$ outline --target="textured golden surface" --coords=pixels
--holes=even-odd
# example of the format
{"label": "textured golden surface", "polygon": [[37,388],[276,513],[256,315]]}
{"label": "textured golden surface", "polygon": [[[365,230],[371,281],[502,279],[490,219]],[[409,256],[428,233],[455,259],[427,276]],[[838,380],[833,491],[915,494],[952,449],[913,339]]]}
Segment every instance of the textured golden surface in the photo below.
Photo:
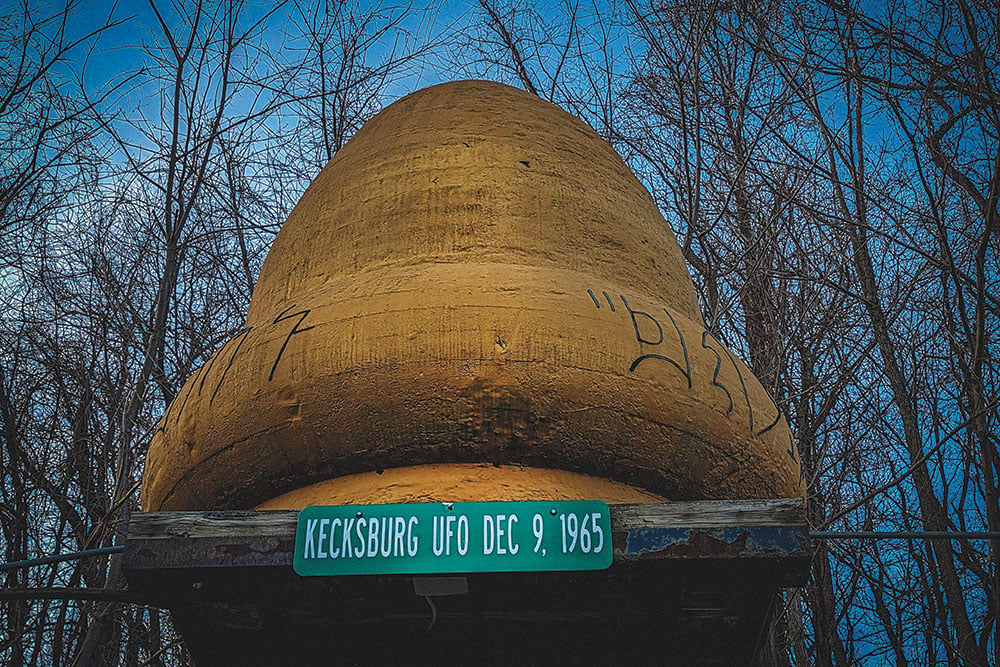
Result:
{"label": "textured golden surface", "polygon": [[610,146],[581,121],[530,94],[499,84],[467,81],[435,86],[404,97],[370,120],[317,177],[282,227],[259,277],[244,330],[223,346],[182,388],[150,444],[141,499],[146,510],[289,507],[299,502],[396,502],[409,497],[452,501],[586,496],[616,502],[653,497],[680,499],[789,497],[803,494],[788,423],[746,366],[705,331],[680,249],[649,195]]}

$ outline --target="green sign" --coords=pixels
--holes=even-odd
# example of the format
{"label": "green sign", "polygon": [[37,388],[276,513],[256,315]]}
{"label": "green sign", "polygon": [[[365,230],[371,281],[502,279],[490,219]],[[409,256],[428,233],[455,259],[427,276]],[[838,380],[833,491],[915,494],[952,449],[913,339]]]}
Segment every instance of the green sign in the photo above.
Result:
{"label": "green sign", "polygon": [[569,501],[484,502],[332,506],[310,506],[299,512],[294,555],[294,571],[302,576],[589,570],[606,569],[612,562],[610,514],[606,503],[594,500]]}

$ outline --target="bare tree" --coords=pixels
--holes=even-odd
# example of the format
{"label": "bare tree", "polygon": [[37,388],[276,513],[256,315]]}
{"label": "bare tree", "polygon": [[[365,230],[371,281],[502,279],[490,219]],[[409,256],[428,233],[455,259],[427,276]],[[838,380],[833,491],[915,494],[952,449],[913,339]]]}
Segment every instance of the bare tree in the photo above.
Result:
{"label": "bare tree", "polygon": [[[996,405],[985,398],[996,385],[983,351],[992,294],[980,278],[988,274],[986,248],[995,234],[996,202],[984,193],[997,190],[997,114],[984,104],[996,91],[987,70],[996,57],[979,39],[979,26],[996,34],[996,23],[963,2],[956,14],[947,5],[899,6],[880,16],[870,16],[845,5],[799,13],[793,30],[780,35],[772,25],[759,21],[754,36],[798,91],[801,103],[812,115],[826,154],[822,179],[829,184],[830,202],[824,208],[831,237],[851,266],[855,293],[867,319],[866,335],[876,347],[870,363],[886,379],[879,411],[900,447],[897,455],[908,464],[901,476],[895,474],[830,519],[841,519],[862,508],[868,516],[885,513],[885,495],[916,496],[913,511],[882,519],[925,530],[994,525],[996,436]],[[985,601],[995,599],[996,563],[988,564],[970,542],[930,542],[920,565],[929,576],[920,592],[938,630],[926,648],[929,656],[942,649],[951,664],[985,664],[996,610],[984,615]],[[877,612],[899,660],[905,652],[882,589],[872,588],[882,602]],[[892,123],[905,139],[903,153],[887,154],[885,142],[875,138],[877,123]],[[950,460],[955,454],[966,462],[964,480],[955,488]],[[978,204],[976,213],[959,203],[959,193]],[[977,443],[978,460],[971,459],[964,443]],[[985,508],[986,516],[976,516],[975,507]],[[986,224],[976,232],[976,216]],[[803,64],[812,73],[800,76]]]}
{"label": "bare tree", "polygon": [[412,4],[372,3],[351,1],[318,3],[295,2],[290,6],[291,28],[286,35],[286,47],[290,54],[287,72],[288,113],[294,121],[297,158],[306,158],[300,161],[301,177],[310,180],[317,170],[325,165],[364,122],[382,108],[391,89],[415,73],[434,47],[436,38],[429,33],[426,10],[415,10]]}
{"label": "bare tree", "polygon": [[[62,91],[39,75],[38,108],[54,119],[34,141],[36,157],[21,171],[31,177],[12,181],[22,194],[7,197],[7,205],[23,211],[2,239],[5,248],[0,333],[0,430],[3,440],[3,542],[5,561],[115,544],[121,539],[135,496],[145,445],[180,383],[242,323],[263,254],[297,196],[328,156],[314,153],[313,129],[330,141],[323,150],[335,151],[379,106],[386,87],[407,71],[421,51],[409,45],[376,67],[378,46],[391,42],[400,23],[382,26],[386,13],[373,13],[359,24],[359,13],[314,14],[316,31],[284,36],[293,44],[324,42],[321,51],[276,50],[266,28],[283,25],[301,29],[305,9],[279,5],[265,9],[235,1],[216,3],[150,3],[141,18],[153,31],[132,74],[123,76],[112,91],[79,85],[73,95],[57,98]],[[158,610],[115,603],[62,599],[5,603],[3,625],[12,629],[0,646],[18,664],[156,664],[186,660],[178,638]],[[115,560],[92,559],[5,575],[5,588],[63,586],[114,589],[122,585]],[[67,49],[38,60],[40,47],[24,55],[22,66],[56,70]],[[7,115],[2,129],[13,134],[31,125],[29,116]],[[22,23],[11,23],[10,44],[52,37],[40,29],[34,37],[19,35]],[[89,136],[101,141],[103,160],[82,160]],[[342,79],[323,60],[334,51],[343,54]],[[294,117],[301,140],[289,141],[287,118]],[[308,90],[313,74],[326,80],[319,91]],[[378,43],[369,40],[372,27],[381,30]],[[19,146],[10,149],[15,157],[28,154]],[[400,22],[407,8],[392,9]]]}

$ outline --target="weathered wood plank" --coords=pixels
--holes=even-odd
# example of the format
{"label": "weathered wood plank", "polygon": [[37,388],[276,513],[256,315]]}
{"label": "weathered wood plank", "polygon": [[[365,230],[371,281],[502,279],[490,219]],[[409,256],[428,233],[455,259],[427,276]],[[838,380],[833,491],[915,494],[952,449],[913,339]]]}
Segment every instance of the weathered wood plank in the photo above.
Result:
{"label": "weathered wood plank", "polygon": [[[613,556],[616,562],[705,559],[712,560],[756,559],[763,560],[797,559],[807,563],[809,555],[808,533],[802,514],[802,501],[797,499],[745,501],[705,501],[611,505]],[[297,511],[213,511],[209,512],[178,512],[138,513],[131,516],[124,560],[125,569],[137,570],[289,566],[292,561],[297,518]]]}
{"label": "weathered wood plank", "polygon": [[[805,524],[803,499],[680,501],[665,503],[615,504],[610,506],[613,531],[621,531],[642,528],[700,528],[744,526],[793,526]],[[154,512],[133,514],[130,519],[129,539],[167,539],[181,537],[240,537],[287,538],[294,535],[298,513],[294,511],[240,511],[177,512]]]}
{"label": "weathered wood plank", "polygon": [[[575,572],[465,573],[467,593],[435,598],[432,606],[413,586],[412,576],[300,577],[291,569],[298,511],[240,511],[133,513],[122,563],[131,596],[173,610],[175,622],[193,654],[204,664],[327,664],[332,656],[349,656],[358,663],[435,662],[444,654],[458,662],[509,664],[511,646],[549,647],[553,635],[564,639],[544,662],[586,662],[607,654],[606,637],[616,638],[615,657],[626,663],[729,664],[733,654],[752,655],[764,634],[772,598],[779,588],[805,585],[810,564],[809,539],[801,500],[676,502],[611,506],[613,564],[608,570]],[[455,646],[468,649],[459,661],[454,655]],[[573,660],[565,646],[578,648]]]}
{"label": "weathered wood plank", "polygon": [[664,503],[615,504],[610,506],[612,526],[627,530],[646,527],[655,528],[697,528],[743,526],[792,526],[805,524],[804,500],[800,498],[785,498],[784,499],[679,501]]}
{"label": "weathered wood plank", "polygon": [[222,538],[252,537],[257,538],[294,538],[298,512],[282,510],[274,511],[239,511],[176,512],[157,512],[135,513],[130,516],[128,535],[129,539]]}

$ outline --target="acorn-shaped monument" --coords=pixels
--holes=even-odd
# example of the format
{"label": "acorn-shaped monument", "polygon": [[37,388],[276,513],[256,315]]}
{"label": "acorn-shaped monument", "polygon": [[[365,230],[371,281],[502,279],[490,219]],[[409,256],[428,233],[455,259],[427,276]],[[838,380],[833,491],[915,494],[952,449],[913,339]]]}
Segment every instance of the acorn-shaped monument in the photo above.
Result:
{"label": "acorn-shaped monument", "polygon": [[680,499],[793,497],[804,493],[788,422],[747,367],[705,329],[679,246],[648,193],[612,148],[582,121],[529,93],[491,82],[465,81],[433,86],[402,98],[371,119],[316,177],[278,234],[262,269],[245,325],[190,378],[167,410],[150,445],[143,480],[142,505],[148,511],[247,508],[292,509],[317,504],[590,498],[614,503]]}

